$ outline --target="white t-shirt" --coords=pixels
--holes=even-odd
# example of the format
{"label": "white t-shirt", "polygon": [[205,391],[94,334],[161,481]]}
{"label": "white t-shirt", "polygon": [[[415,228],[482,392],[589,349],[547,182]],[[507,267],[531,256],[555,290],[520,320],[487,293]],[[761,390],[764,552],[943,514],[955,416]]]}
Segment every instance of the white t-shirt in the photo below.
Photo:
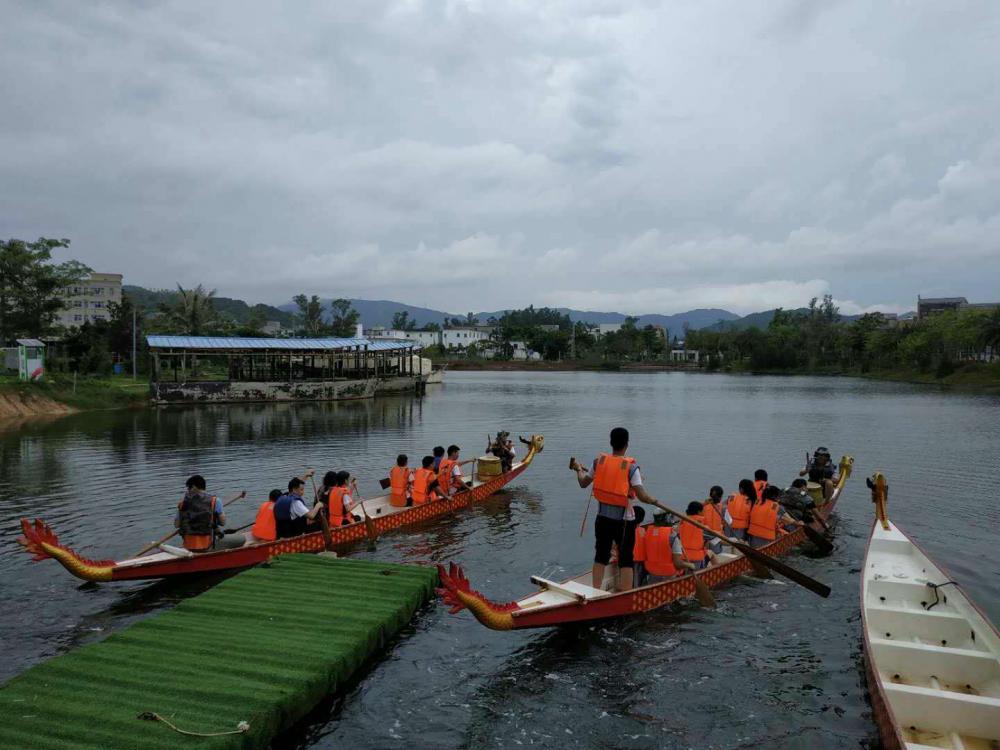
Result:
{"label": "white t-shirt", "polygon": [[301,498],[296,498],[291,504],[289,512],[291,520],[294,520],[300,517],[307,515],[310,509],[305,504]]}

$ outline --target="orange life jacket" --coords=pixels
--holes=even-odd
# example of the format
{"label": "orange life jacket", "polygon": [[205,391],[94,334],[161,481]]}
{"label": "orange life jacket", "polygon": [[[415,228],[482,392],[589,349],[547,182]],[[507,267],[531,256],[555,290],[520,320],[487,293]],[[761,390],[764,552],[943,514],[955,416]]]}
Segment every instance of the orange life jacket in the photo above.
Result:
{"label": "orange life jacket", "polygon": [[[652,575],[668,577],[677,575],[678,572],[673,563],[673,554],[670,538],[673,531],[673,527],[652,525],[639,530],[644,532],[641,552],[642,558],[637,553],[633,559],[643,562],[647,572]],[[637,546],[639,542],[639,536],[637,532]]]}
{"label": "orange life jacket", "polygon": [[635,493],[630,485],[629,476],[632,467],[635,463],[635,458],[605,454],[601,454],[598,459],[593,482],[593,496],[603,503],[620,507],[627,507],[629,498],[634,497]]}
{"label": "orange life jacket", "polygon": [[754,485],[757,495],[757,500],[762,500],[764,491],[768,487],[768,482],[765,480],[755,480]]}
{"label": "orange life jacket", "polygon": [[440,462],[438,473],[438,481],[439,487],[443,493],[451,494],[451,490],[453,482],[452,472],[458,461],[446,458]]}
{"label": "orange life jacket", "polygon": [[349,523],[354,520],[347,513],[344,508],[343,498],[348,492],[348,488],[343,486],[331,488],[328,495],[328,512],[329,522],[332,527],[344,525],[345,521]]}
{"label": "orange life jacket", "polygon": [[390,505],[397,507],[406,507],[406,492],[409,481],[409,468],[397,466],[390,470],[390,480],[391,486]]}
{"label": "orange life jacket", "polygon": [[435,472],[430,469],[419,468],[415,473],[412,488],[412,498],[414,506],[420,505],[430,501],[428,489],[430,484],[436,476]]}
{"label": "orange life jacket", "polygon": [[735,530],[739,530],[746,529],[749,525],[751,509],[749,498],[741,494],[737,494],[730,498],[727,508],[732,521],[731,528]]}
{"label": "orange life jacket", "polygon": [[253,525],[251,529],[251,533],[256,539],[268,541],[272,541],[277,538],[276,527],[276,522],[273,509],[274,505],[274,501],[268,500],[260,505]]}
{"label": "orange life jacket", "polygon": [[778,504],[772,500],[765,500],[755,504],[751,512],[748,531],[751,536],[771,540],[775,539],[777,534],[777,524],[779,509]]}
{"label": "orange life jacket", "polygon": [[704,519],[704,524],[718,533],[723,533],[723,523],[722,512],[716,504],[706,501],[704,505],[703,515]]}
{"label": "orange life jacket", "polygon": [[[692,524],[681,521],[678,532],[683,549],[683,556],[685,560],[696,563],[704,559],[706,555],[704,544],[703,531]],[[693,520],[704,522],[703,515],[690,516]]]}

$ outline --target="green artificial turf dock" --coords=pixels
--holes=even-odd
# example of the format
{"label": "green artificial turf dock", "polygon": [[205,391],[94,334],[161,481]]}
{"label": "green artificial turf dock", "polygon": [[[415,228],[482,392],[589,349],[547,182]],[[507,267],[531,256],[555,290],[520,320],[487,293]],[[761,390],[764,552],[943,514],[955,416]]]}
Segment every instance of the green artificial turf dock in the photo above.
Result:
{"label": "green artificial turf dock", "polygon": [[[97,643],[87,645],[38,665],[0,687],[0,748],[31,750],[109,750],[175,748],[265,748],[276,734],[292,726],[323,698],[341,687],[372,654],[410,620],[417,608],[431,598],[438,576],[433,568],[377,563],[307,555],[290,555],[227,580],[207,592],[183,602],[170,611],[139,622]],[[241,720],[250,723],[246,733],[209,738],[186,737],[162,723],[137,719],[142,712],[158,713],[182,729],[203,732],[234,730]]]}

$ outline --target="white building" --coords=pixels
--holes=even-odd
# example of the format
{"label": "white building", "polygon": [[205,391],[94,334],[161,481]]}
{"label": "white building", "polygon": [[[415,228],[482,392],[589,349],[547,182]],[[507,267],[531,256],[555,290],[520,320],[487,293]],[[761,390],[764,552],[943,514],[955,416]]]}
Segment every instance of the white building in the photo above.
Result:
{"label": "white building", "polygon": [[602,336],[620,331],[622,327],[622,323],[603,323],[598,325],[597,330],[597,335]]}
{"label": "white building", "polygon": [[440,346],[446,349],[453,348],[464,348],[470,345],[489,340],[489,334],[475,328],[452,328],[439,331],[406,331],[398,329],[375,327],[366,332],[370,339],[391,340],[410,340],[420,343],[423,347]]}
{"label": "white building", "polygon": [[108,273],[91,273],[89,277],[67,288],[64,293],[65,307],[59,312],[58,323],[66,328],[82,326],[85,322],[110,319],[109,304],[120,304],[122,299],[122,274]]}
{"label": "white building", "polygon": [[261,328],[261,332],[270,336],[277,336],[285,330],[281,322],[272,320],[267,320]]}

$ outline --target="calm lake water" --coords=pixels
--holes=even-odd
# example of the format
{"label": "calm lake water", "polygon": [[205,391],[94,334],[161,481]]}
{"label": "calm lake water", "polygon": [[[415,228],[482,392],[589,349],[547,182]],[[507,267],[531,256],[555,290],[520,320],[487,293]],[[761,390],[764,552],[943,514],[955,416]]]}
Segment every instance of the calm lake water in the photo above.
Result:
{"label": "calm lake water", "polygon": [[0,680],[209,587],[219,580],[82,586],[53,562],[33,563],[15,544],[20,516],[45,517],[64,541],[93,558],[125,556],[170,528],[172,510],[187,475],[199,471],[222,497],[247,488],[252,498],[230,508],[230,526],[246,524],[261,498],[307,466],[348,469],[362,477],[361,490],[371,496],[399,451],[420,457],[436,444],[459,443],[467,456],[483,451],[487,432],[543,433],[547,450],[506,492],[456,517],[385,537],[372,555],[359,546],[353,555],[405,562],[461,562],[475,587],[497,600],[515,599],[530,590],[529,575],[566,576],[589,568],[593,535],[578,536],[587,497],[566,467],[570,455],[588,459],[605,448],[609,427],[626,425],[649,489],[678,505],[703,496],[714,482],[732,490],[739,479],[764,466],[776,483],[787,484],[816,445],[856,456],[855,475],[837,506],[836,550],[824,560],[795,554],[792,563],[834,588],[827,601],[785,581],[742,580],[718,592],[720,609],[706,612],[691,602],[630,620],[573,629],[494,633],[465,613],[452,617],[437,602],[426,607],[396,642],[345,693],[321,706],[280,747],[508,748],[512,746],[645,748],[824,747],[878,746],[862,671],[857,578],[873,513],[863,478],[878,468],[890,478],[890,516],[955,576],[992,619],[1000,622],[1000,563],[995,540],[1000,516],[996,480],[1000,473],[1000,397],[945,393],[924,387],[849,379],[682,374],[452,373],[423,399],[399,398],[344,404],[216,406],[86,414],[0,433]]}

